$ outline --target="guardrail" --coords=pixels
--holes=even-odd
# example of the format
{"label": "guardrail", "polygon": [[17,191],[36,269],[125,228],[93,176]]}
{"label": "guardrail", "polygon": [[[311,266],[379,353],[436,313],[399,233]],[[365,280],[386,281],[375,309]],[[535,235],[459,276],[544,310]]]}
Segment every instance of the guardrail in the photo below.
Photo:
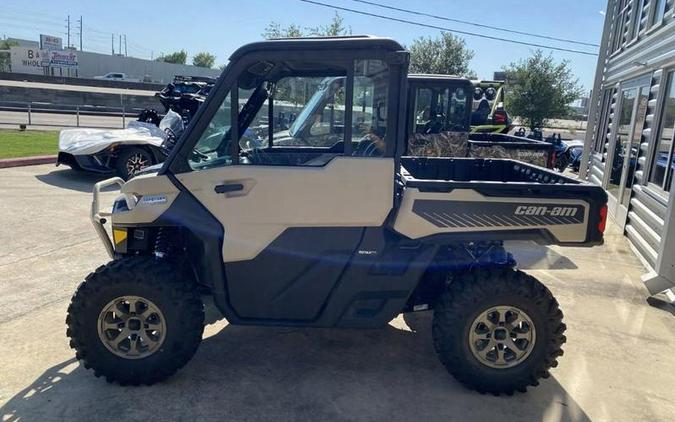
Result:
{"label": "guardrail", "polygon": [[157,91],[162,89],[166,84],[162,83],[142,82],[115,81],[100,79],[74,77],[52,76],[5,72],[0,72],[0,80],[6,80],[32,82],[86,86],[131,89]]}
{"label": "guardrail", "polygon": [[11,125],[70,127],[122,128],[126,127],[127,120],[134,119],[143,110],[138,108],[118,107],[105,107],[86,105],[58,104],[48,103],[0,101],[0,124]]}

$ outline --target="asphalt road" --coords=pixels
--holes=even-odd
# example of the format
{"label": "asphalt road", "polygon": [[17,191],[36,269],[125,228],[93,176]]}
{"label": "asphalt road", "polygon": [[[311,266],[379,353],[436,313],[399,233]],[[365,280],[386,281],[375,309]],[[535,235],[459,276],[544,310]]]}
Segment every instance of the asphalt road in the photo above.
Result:
{"label": "asphalt road", "polygon": [[38,89],[50,89],[64,91],[89,92],[96,93],[118,94],[123,95],[136,95],[152,97],[155,94],[156,90],[145,90],[121,88],[97,87],[93,86],[75,85],[34,82],[7,80],[0,80],[0,86],[15,87]]}
{"label": "asphalt road", "polygon": [[413,420],[495,420],[598,421],[671,420],[675,410],[675,310],[653,308],[645,303],[646,292],[638,278],[644,271],[618,230],[611,229],[604,246],[591,249],[573,248],[544,248],[517,243],[512,246],[522,267],[549,286],[558,299],[566,315],[568,341],[559,367],[540,386],[510,397],[484,396],[461,387],[438,363],[431,344],[428,313],[398,318],[382,330],[299,329],[239,327],[220,322],[207,327],[202,345],[193,360],[170,380],[151,387],[123,387],[108,384],[77,364],[66,337],[64,320],[69,298],[85,275],[107,260],[88,220],[91,186],[98,178],[47,165],[0,170],[0,336],[3,346],[0,355],[0,421],[65,420],[273,420],[277,421],[358,420],[408,421]]}
{"label": "asphalt road", "polygon": [[[27,129],[36,130],[55,130],[77,126],[77,116],[74,114],[66,114],[31,112],[31,124]],[[80,127],[101,128],[123,128],[123,122],[121,117],[114,116],[80,115],[79,120]],[[0,128],[6,128],[17,129],[20,124],[28,124],[28,114],[24,111],[19,112],[11,111],[0,111]],[[137,118],[134,114],[126,117],[126,123]]]}

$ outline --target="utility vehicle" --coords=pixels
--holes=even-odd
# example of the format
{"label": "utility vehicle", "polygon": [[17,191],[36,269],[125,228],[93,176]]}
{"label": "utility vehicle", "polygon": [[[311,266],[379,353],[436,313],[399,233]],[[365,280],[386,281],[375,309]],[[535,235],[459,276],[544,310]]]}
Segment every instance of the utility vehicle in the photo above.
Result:
{"label": "utility vehicle", "polygon": [[[391,39],[355,36],[348,37],[263,41],[244,46],[232,54],[231,61],[162,167],[127,181],[113,178],[95,185],[91,214],[95,229],[113,260],[92,272],[78,288],[67,311],[67,333],[78,358],[97,375],[121,384],[150,384],[165,379],[187,363],[199,346],[205,320],[204,297],[232,324],[380,328],[401,313],[433,310],[433,344],[443,365],[462,383],[481,392],[508,393],[534,385],[556,365],[565,341],[563,315],[550,291],[533,277],[516,269],[514,259],[504,248],[503,240],[530,239],[545,244],[588,246],[602,243],[606,214],[606,193],[599,187],[571,179],[546,169],[507,159],[401,157],[406,148],[406,90],[409,53]],[[308,102],[326,77],[345,77],[344,90],[336,89],[311,125],[290,134],[270,122],[261,141],[241,137],[257,117],[267,115],[272,121],[278,97]],[[99,210],[99,191],[116,183],[122,189],[109,214]],[[111,222],[112,240],[105,228]]]}

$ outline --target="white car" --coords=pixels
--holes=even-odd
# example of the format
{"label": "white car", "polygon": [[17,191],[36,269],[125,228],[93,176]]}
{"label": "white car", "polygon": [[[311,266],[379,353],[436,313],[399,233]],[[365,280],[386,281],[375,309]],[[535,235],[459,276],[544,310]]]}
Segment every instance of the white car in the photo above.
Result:
{"label": "white car", "polygon": [[94,79],[108,80],[115,81],[136,82],[140,82],[140,80],[138,79],[126,77],[128,76],[124,73],[118,72],[110,72],[106,74],[101,76],[95,76]]}

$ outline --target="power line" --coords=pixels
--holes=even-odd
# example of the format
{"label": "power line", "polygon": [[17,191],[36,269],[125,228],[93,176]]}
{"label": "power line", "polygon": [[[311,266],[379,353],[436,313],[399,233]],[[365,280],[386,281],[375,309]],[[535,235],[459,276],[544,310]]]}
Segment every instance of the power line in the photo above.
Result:
{"label": "power line", "polygon": [[403,12],[420,16],[430,17],[436,19],[453,22],[484,28],[492,30],[528,36],[552,40],[575,44],[584,45],[594,47],[599,47],[599,45],[591,43],[539,34],[532,33],[511,29],[462,20],[431,14],[408,9],[401,8],[366,0],[351,0],[351,1],[383,8]]}
{"label": "power line", "polygon": [[590,52],[566,48],[533,43],[509,39],[453,29],[404,19],[387,16],[368,12],[349,8],[332,5],[312,0],[299,0],[299,1],[324,7],[363,15],[418,26],[466,35],[510,43],[566,52],[592,56],[597,56],[597,54]]}

